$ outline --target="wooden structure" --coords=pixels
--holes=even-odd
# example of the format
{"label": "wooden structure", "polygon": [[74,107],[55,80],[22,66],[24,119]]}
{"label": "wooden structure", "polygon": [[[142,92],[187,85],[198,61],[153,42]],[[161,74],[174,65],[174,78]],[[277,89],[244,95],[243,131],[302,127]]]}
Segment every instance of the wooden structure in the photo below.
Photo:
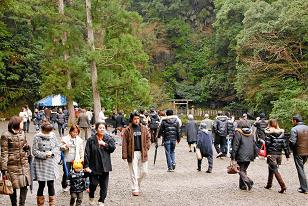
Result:
{"label": "wooden structure", "polygon": [[173,109],[175,110],[175,114],[179,113],[178,112],[178,107],[176,106],[181,105],[185,105],[186,109],[186,115],[190,114],[189,113],[189,102],[193,102],[192,101],[191,99],[171,99],[173,100],[169,100],[171,101],[173,105]]}

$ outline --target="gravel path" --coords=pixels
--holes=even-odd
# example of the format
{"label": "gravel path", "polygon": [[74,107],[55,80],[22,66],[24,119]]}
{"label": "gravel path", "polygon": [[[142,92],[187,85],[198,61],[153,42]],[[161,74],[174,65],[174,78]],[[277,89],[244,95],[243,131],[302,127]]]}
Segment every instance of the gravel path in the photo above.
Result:
{"label": "gravel path", "polygon": [[[207,160],[203,160],[203,171],[197,172],[197,161],[194,153],[189,152],[184,138],[181,143],[176,146],[176,156],[177,162],[176,171],[168,174],[163,146],[158,148],[158,155],[155,167],[153,164],[154,146],[151,147],[149,158],[149,174],[141,186],[141,195],[138,197],[131,197],[130,182],[127,163],[121,159],[121,148],[120,144],[112,155],[113,170],[110,174],[109,189],[105,205],[121,205],[125,206],[130,205],[156,206],[161,205],[189,205],[193,206],[200,205],[223,206],[221,205],[236,206],[244,205],[263,206],[278,206],[282,205],[291,206],[297,205],[308,206],[308,195],[301,194],[296,191],[299,185],[296,169],[292,158],[287,162],[284,157],[280,170],[288,188],[286,194],[278,194],[279,185],[274,178],[272,190],[267,190],[263,188],[267,180],[267,165],[265,159],[259,159],[252,163],[248,169],[248,174],[255,183],[254,187],[250,192],[238,190],[238,175],[228,175],[226,172],[226,167],[229,163],[229,158],[219,159],[214,159],[214,166],[213,173],[209,174],[205,173]],[[60,180],[56,180],[57,206],[69,206],[69,194],[61,191]],[[27,206],[36,205],[36,195],[37,184],[35,181],[34,186],[33,194],[28,193]],[[10,205],[8,196],[0,195],[0,205],[6,206]],[[0,133],[7,127],[7,122],[0,122]],[[30,143],[33,136],[33,127],[32,130],[27,136]],[[88,205],[88,197],[86,193],[84,195],[84,205]],[[306,165],[306,171],[308,170]]]}

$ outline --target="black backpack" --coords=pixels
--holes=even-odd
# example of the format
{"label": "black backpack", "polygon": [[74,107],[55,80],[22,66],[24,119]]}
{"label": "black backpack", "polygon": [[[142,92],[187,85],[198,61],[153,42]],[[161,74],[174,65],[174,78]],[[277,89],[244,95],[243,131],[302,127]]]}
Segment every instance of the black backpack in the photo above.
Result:
{"label": "black backpack", "polygon": [[228,123],[227,119],[224,121],[223,121],[219,119],[217,119],[217,126],[216,130],[218,135],[223,136],[227,136],[228,132]]}
{"label": "black backpack", "polygon": [[150,129],[157,129],[159,124],[159,119],[157,115],[158,114],[154,114],[150,116],[150,122],[151,120],[149,127],[150,125]]}

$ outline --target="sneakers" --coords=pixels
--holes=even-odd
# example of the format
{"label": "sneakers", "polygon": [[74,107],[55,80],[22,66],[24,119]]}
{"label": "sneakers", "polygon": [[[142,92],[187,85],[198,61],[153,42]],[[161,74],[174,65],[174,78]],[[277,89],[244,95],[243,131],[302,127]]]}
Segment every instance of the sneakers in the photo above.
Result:
{"label": "sneakers", "polygon": [[308,191],[304,191],[302,188],[298,188],[297,190],[299,193],[308,194]]}
{"label": "sneakers", "polygon": [[132,192],[132,195],[135,196],[139,196],[141,194],[138,192]]}
{"label": "sneakers", "polygon": [[174,170],[170,168],[166,171],[169,172],[174,172]]}
{"label": "sneakers", "polygon": [[216,158],[225,157],[226,155],[224,153],[220,152],[216,157]]}
{"label": "sneakers", "polygon": [[89,204],[91,205],[95,205],[95,201],[94,198],[89,198]]}
{"label": "sneakers", "polygon": [[63,192],[68,192],[70,190],[69,187],[65,187],[67,188],[63,188]]}
{"label": "sneakers", "polygon": [[212,173],[212,171],[213,170],[209,169],[205,172],[208,173]]}
{"label": "sneakers", "polygon": [[176,166],[176,164],[173,164],[172,167],[173,170],[175,170]]}
{"label": "sneakers", "polygon": [[98,206],[104,206],[104,203],[102,202],[98,202]]}

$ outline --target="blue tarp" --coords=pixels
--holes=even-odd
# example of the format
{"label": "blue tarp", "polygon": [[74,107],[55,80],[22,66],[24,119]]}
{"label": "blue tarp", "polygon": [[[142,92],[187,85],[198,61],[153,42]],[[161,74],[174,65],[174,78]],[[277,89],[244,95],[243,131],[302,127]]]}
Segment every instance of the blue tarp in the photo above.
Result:
{"label": "blue tarp", "polygon": [[[59,106],[63,106],[67,105],[67,100],[65,96],[61,95],[50,95],[52,96],[48,96],[40,100],[35,103],[36,105],[46,107]],[[76,106],[78,104],[75,102],[72,103]]]}

